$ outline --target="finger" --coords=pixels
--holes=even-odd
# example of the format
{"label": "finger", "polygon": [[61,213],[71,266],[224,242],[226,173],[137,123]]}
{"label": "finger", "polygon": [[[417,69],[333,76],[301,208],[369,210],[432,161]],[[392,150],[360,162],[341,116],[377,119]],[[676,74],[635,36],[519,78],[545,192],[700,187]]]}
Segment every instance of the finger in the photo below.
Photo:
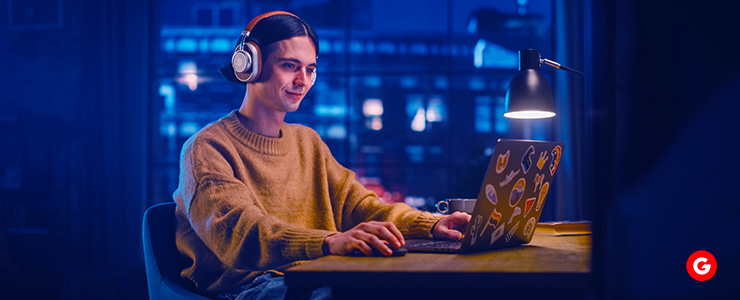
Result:
{"label": "finger", "polygon": [[371,256],[372,254],[372,250],[370,246],[364,241],[360,239],[354,238],[353,239],[349,241],[351,245],[347,251],[347,254],[351,253],[354,249],[358,249],[364,254],[367,256]]}
{"label": "finger", "polygon": [[463,227],[469,223],[472,218],[472,216],[466,213],[458,213],[460,214],[451,215],[450,221],[450,225],[454,225],[452,226],[457,227],[463,226]]}
{"label": "finger", "polygon": [[402,234],[393,223],[389,222],[382,222],[381,225],[383,226],[380,231],[381,233],[381,237],[386,240],[390,242],[395,248],[399,248],[405,244],[405,240]]}
{"label": "finger", "polygon": [[386,256],[391,256],[393,252],[387,244],[387,243],[376,236],[372,234],[366,242],[371,246],[378,250],[381,253]]}
{"label": "finger", "polygon": [[462,222],[466,223],[470,221],[472,217],[471,215],[465,212],[457,212],[451,216],[454,216],[454,220],[457,222]]}
{"label": "finger", "polygon": [[469,225],[472,218],[472,216],[466,213],[460,216],[458,227],[457,225],[456,228],[457,229],[461,232],[464,232],[467,228]]}
{"label": "finger", "polygon": [[442,231],[448,236],[446,237],[452,240],[461,240],[463,235],[461,231],[446,228]]}
{"label": "finger", "polygon": [[405,245],[405,239],[403,235],[400,231],[395,225],[395,224],[389,222],[389,226],[387,227],[394,236],[396,236],[396,237],[400,243],[400,246],[398,247]]}
{"label": "finger", "polygon": [[[378,229],[378,237],[388,242],[388,244],[393,246],[395,249],[399,248],[403,245],[400,239],[392,232],[390,228],[386,227],[381,227],[379,228]],[[392,223],[391,226],[393,226]]]}
{"label": "finger", "polygon": [[[398,230],[392,223],[388,222],[370,222],[366,228],[366,231],[375,235],[381,239],[386,241],[395,248],[399,248],[403,245],[401,241],[403,237]],[[401,235],[401,239],[394,233],[391,231],[394,230],[400,235]]]}

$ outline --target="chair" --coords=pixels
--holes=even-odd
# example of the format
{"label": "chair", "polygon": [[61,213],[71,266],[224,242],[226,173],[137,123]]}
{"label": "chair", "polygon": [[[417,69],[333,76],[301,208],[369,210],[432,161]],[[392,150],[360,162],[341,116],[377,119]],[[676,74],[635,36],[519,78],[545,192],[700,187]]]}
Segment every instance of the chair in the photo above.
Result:
{"label": "chair", "polygon": [[194,286],[181,278],[179,272],[188,264],[177,250],[175,239],[175,213],[176,203],[170,202],[154,205],[145,211],[143,222],[143,245],[149,294],[150,300],[167,299],[210,299],[196,293]]}

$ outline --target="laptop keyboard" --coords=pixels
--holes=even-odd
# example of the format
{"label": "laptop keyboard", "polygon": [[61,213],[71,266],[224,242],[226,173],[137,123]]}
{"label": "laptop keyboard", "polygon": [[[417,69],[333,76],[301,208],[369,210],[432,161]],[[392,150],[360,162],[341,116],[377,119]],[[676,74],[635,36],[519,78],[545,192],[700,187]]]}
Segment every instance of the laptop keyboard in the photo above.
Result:
{"label": "laptop keyboard", "polygon": [[434,248],[456,249],[460,248],[462,244],[462,241],[441,240],[443,241],[431,241],[414,245],[415,247]]}

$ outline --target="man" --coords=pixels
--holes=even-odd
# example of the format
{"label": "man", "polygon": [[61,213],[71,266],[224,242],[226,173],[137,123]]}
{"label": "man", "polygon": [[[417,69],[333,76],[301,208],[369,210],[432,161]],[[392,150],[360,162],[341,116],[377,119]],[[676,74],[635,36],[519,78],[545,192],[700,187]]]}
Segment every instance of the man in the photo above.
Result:
{"label": "man", "polygon": [[249,25],[240,39],[231,63],[221,71],[229,80],[247,83],[246,93],[240,109],[205,127],[186,142],[182,151],[180,184],[173,197],[177,203],[177,244],[179,251],[193,261],[180,275],[193,282],[200,291],[227,299],[250,293],[285,293],[280,271],[303,261],[331,254],[345,255],[357,249],[370,256],[374,247],[386,256],[404,244],[405,238],[434,238],[460,240],[471,215],[456,213],[442,218],[415,210],[404,204],[385,204],[356,180],[355,174],[338,163],[315,131],[303,126],[283,122],[286,113],[295,111],[313,83],[317,66],[318,38],[310,25],[292,14],[284,12],[271,12],[257,17]]}

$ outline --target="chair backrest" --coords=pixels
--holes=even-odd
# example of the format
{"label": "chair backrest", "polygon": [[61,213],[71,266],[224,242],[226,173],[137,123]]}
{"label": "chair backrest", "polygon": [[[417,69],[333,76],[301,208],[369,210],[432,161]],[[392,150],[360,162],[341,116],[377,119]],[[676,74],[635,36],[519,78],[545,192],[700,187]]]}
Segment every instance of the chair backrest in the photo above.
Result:
{"label": "chair backrest", "polygon": [[175,232],[175,215],[176,203],[169,202],[152,206],[145,212],[143,220],[143,245],[149,294],[151,300],[164,299],[210,299],[196,293],[192,284],[180,278],[180,272],[186,266],[187,262],[177,250]]}

